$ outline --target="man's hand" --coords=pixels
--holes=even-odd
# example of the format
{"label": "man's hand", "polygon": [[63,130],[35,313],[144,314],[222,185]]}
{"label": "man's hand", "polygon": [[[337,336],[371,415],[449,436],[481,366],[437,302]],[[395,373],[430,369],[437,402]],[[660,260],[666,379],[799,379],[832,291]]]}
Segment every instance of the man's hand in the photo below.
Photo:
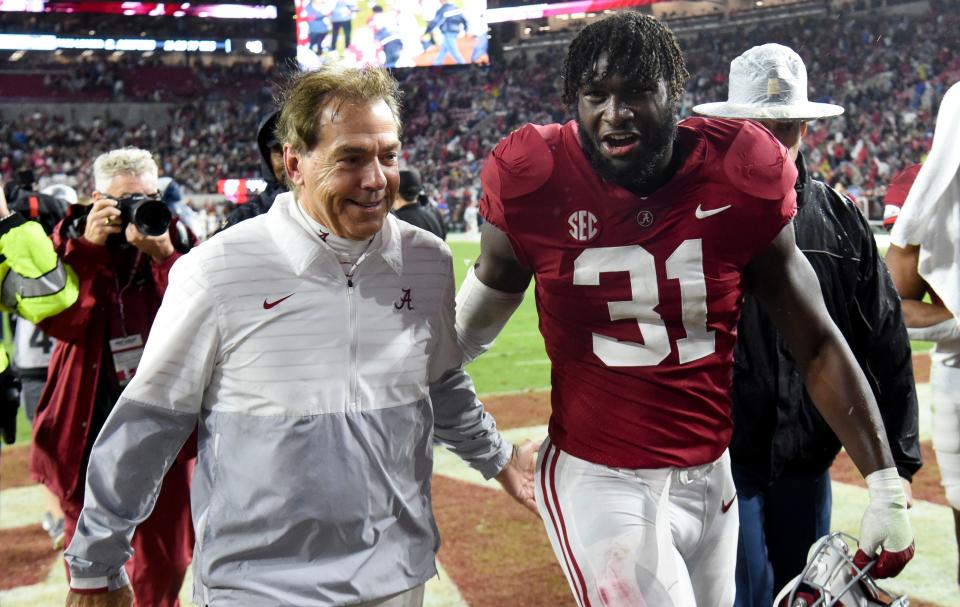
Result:
{"label": "man's hand", "polygon": [[66,599],[66,607],[132,607],[134,598],[130,586],[124,586],[115,590],[107,592],[95,594],[81,594],[73,591],[69,591]]}
{"label": "man's hand", "polygon": [[125,235],[128,242],[145,254],[149,255],[155,262],[159,263],[165,260],[174,253],[174,248],[168,232],[160,236],[146,236],[131,222],[126,229]]}
{"label": "man's hand", "polygon": [[912,558],[915,551],[911,524],[907,512],[907,501],[900,478],[895,468],[886,468],[869,474],[866,478],[869,494],[869,504],[861,522],[859,548],[854,558],[854,564],[863,569],[875,556],[877,561],[870,573],[875,578],[896,577]]}
{"label": "man's hand", "polygon": [[117,234],[121,232],[121,214],[116,201],[108,198],[98,198],[94,202],[86,218],[86,222],[83,236],[85,240],[95,245],[104,246],[110,234]]}
{"label": "man's hand", "polygon": [[496,477],[508,494],[539,517],[538,511],[535,499],[535,489],[534,474],[536,466],[537,453],[540,445],[528,439],[518,446],[514,445],[510,460]]}
{"label": "man's hand", "polygon": [[901,477],[901,484],[903,488],[906,500],[906,504],[908,509],[912,508],[913,504],[912,487],[910,481],[906,479]]}

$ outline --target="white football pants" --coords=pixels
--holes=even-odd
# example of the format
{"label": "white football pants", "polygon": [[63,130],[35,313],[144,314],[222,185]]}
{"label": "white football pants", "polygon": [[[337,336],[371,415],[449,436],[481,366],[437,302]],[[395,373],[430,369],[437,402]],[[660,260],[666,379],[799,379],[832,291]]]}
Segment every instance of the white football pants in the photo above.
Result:
{"label": "white football pants", "polygon": [[692,468],[620,469],[594,464],[562,452],[547,438],[540,448],[536,476],[536,500],[554,551],[578,604],[582,607],[729,607],[734,602],[738,528],[738,508],[734,503],[736,492],[730,469],[729,452],[725,452],[716,462]]}
{"label": "white football pants", "polygon": [[932,403],[933,411],[933,444],[947,500],[955,510],[960,510],[960,369],[933,361],[931,372]]}

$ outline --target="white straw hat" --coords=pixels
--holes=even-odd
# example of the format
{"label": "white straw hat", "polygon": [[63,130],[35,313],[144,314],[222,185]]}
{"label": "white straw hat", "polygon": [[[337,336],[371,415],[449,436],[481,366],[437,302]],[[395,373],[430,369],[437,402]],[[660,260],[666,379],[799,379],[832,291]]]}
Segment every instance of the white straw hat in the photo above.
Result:
{"label": "white straw hat", "polygon": [[702,115],[720,118],[786,120],[808,120],[836,116],[845,112],[841,106],[831,104],[810,102],[807,98],[807,74],[805,66],[798,54],[786,46],[771,43],[749,49],[731,62],[727,101],[701,104],[694,107],[693,111]]}

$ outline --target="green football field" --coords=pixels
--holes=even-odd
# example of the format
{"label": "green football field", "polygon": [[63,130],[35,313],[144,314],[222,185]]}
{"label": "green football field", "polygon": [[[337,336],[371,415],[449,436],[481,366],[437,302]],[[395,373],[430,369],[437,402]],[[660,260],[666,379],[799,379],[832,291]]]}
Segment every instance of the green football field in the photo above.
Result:
{"label": "green football field", "polygon": [[[549,387],[549,362],[545,353],[543,339],[538,329],[537,316],[533,293],[533,282],[523,302],[497,340],[495,347],[466,368],[476,383],[479,394],[510,392],[531,389],[543,389]],[[449,243],[452,253],[458,287],[479,254],[479,242],[454,241]]]}
{"label": "green football field", "polygon": [[[911,512],[918,552],[916,558],[898,578],[882,584],[885,588],[910,595],[911,605],[923,607],[959,607],[960,603],[956,582],[957,558],[951,510],[942,502],[942,491],[934,481],[927,483],[923,498],[917,499]],[[522,305],[490,351],[468,367],[482,396],[549,388],[549,366],[539,331],[533,294],[529,292]],[[44,607],[62,604],[66,584],[61,566],[52,566],[48,576],[39,583],[0,591],[0,604],[6,607]],[[859,476],[854,480],[836,476],[833,485],[833,528],[856,535],[867,500],[866,490],[858,484]],[[464,598],[478,581],[468,575],[444,572],[428,584],[425,607],[488,607],[496,602]],[[41,511],[42,497],[36,485],[4,490],[0,512],[0,531],[34,525]],[[468,504],[479,503],[495,484],[486,482],[439,446],[435,452],[435,478],[439,484],[456,481],[476,486],[477,494],[470,494]],[[479,253],[479,242],[455,240],[450,242],[458,285]],[[925,450],[925,464],[935,469],[929,446],[932,424],[929,406],[930,396],[929,384],[917,385],[921,404],[920,431]],[[546,418],[532,427],[505,427],[507,440],[542,439],[546,431]],[[523,559],[507,567],[504,576],[512,569],[544,558],[552,563],[550,554],[527,546]],[[441,567],[457,567],[451,548],[457,537],[444,528],[447,553],[440,552]],[[22,420],[18,427],[19,445],[25,445],[30,441],[26,421]],[[543,607],[555,607],[560,604],[543,600],[523,603]],[[457,511],[460,518],[469,517],[473,509],[462,504]],[[495,524],[481,516],[473,524],[481,529]],[[469,553],[482,545],[472,539],[463,539]],[[189,605],[189,578],[181,595],[184,604]],[[513,563],[506,549],[496,557],[500,562]],[[915,351],[928,349],[928,344],[914,343]],[[939,499],[930,502],[930,486]],[[442,503],[446,493],[440,492],[437,502]],[[552,583],[562,585],[562,579],[558,578]]]}

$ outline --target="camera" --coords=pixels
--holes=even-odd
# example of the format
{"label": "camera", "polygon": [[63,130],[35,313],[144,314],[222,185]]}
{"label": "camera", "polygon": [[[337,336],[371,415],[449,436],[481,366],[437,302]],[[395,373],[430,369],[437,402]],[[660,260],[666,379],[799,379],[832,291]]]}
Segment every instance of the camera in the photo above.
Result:
{"label": "camera", "polygon": [[123,229],[132,222],[142,234],[149,236],[159,236],[167,232],[172,218],[171,212],[162,200],[156,196],[141,194],[128,194],[117,199],[118,207],[121,213],[121,220]]}

